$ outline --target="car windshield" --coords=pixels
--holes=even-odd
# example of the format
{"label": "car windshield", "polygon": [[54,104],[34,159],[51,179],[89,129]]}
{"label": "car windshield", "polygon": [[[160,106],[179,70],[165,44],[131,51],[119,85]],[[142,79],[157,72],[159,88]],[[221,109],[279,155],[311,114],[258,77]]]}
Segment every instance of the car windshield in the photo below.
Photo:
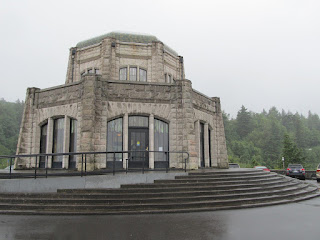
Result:
{"label": "car windshield", "polygon": [[304,167],[300,164],[290,164],[289,163],[288,168],[302,168]]}

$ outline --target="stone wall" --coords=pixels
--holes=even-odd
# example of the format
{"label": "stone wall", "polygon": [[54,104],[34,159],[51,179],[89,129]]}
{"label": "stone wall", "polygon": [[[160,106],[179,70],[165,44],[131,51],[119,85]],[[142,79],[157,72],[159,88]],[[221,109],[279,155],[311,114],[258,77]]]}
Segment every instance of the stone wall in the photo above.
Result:
{"label": "stone wall", "polygon": [[133,43],[121,42],[111,37],[107,37],[97,44],[82,48],[71,48],[70,50],[69,61],[67,71],[66,83],[69,83],[81,81],[81,74],[86,73],[88,69],[99,69],[103,79],[112,80],[119,80],[119,69],[127,66],[138,67],[147,71],[147,82],[165,82],[164,74],[166,73],[171,75],[175,79],[180,79],[184,74],[180,75],[183,70],[183,61],[181,64],[179,57],[165,50],[163,42],[155,41],[151,43]]}
{"label": "stone wall", "polygon": [[[198,124],[201,122],[205,123],[206,132],[211,131],[211,143],[207,142],[205,151],[206,161],[206,166],[209,166],[209,150],[211,150],[211,161],[214,167],[227,167],[227,158],[222,117],[219,99],[206,97],[192,89],[191,80],[176,80],[175,84],[161,83],[147,83],[124,81],[106,81],[100,75],[88,74],[79,82],[42,90],[33,88],[28,90],[24,116],[21,129],[17,154],[24,154],[39,153],[40,147],[40,132],[42,124],[47,123],[49,128],[48,132],[52,131],[53,125],[52,121],[58,117],[64,117],[66,129],[68,125],[68,119],[76,119],[78,123],[77,147],[78,151],[106,151],[107,141],[107,122],[118,117],[134,115],[141,115],[148,116],[152,119],[161,119],[169,124],[169,151],[188,151],[190,155],[188,166],[192,169],[199,167],[199,129]],[[88,164],[86,168],[90,169],[106,167],[105,157],[101,156],[87,158]],[[28,168],[35,165],[34,160],[27,159],[16,161]],[[181,167],[181,162],[171,161],[171,167]],[[67,159],[65,159],[63,166],[68,167]],[[52,148],[52,142],[49,141],[48,149]],[[65,152],[68,152],[68,145],[65,145]],[[47,135],[50,140],[52,135]],[[207,140],[209,135],[205,135]]]}

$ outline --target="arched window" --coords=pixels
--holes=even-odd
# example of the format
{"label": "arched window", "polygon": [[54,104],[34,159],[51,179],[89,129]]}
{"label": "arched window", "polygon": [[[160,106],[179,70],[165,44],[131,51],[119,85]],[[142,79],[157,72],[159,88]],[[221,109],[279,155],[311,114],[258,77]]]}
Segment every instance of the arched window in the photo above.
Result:
{"label": "arched window", "polygon": [[[40,146],[40,154],[42,153],[46,153],[47,151],[47,133],[48,125],[47,123],[41,126]],[[46,158],[45,156],[41,156],[39,162],[39,167],[41,168],[45,168],[46,162]]]}
{"label": "arched window", "polygon": [[[168,123],[158,119],[154,119],[154,150],[157,151],[163,151],[165,152],[169,151],[169,128]],[[164,168],[168,165],[167,164],[166,154],[158,152],[155,152],[154,156],[155,158],[155,168]]]}
{"label": "arched window", "polygon": [[[63,153],[64,139],[64,118],[59,118],[54,120],[53,142],[53,146],[52,153]],[[52,168],[62,168],[62,164],[63,156],[61,155],[59,156],[53,156],[52,163]]]}
{"label": "arched window", "polygon": [[[122,151],[123,149],[123,120],[122,118],[118,118],[108,122],[107,129],[107,151],[111,152],[114,151]],[[110,154],[107,154],[107,160],[109,164],[110,162],[109,167],[112,167],[114,155],[112,153],[108,153]],[[123,156],[123,154],[121,153],[115,153],[116,161],[122,161]],[[122,162],[120,164],[116,164],[116,167],[122,167]]]}
{"label": "arched window", "polygon": [[[77,152],[77,120],[75,119],[70,119],[70,137],[69,148],[69,152]],[[76,164],[77,156],[75,155],[70,155],[69,158],[69,168],[76,168]]]}

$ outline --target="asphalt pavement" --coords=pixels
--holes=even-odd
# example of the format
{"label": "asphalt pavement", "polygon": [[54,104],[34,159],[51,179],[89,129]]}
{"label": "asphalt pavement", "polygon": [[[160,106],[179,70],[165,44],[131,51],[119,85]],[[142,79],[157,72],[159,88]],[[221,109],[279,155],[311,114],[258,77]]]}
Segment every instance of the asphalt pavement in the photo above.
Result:
{"label": "asphalt pavement", "polygon": [[[249,209],[216,211],[210,212],[187,213],[177,214],[157,214],[135,215],[109,216],[24,216],[0,215],[0,239],[51,239],[66,239],[70,240],[75,239],[79,240],[84,239],[137,239],[141,240],[158,239],[170,239],[181,240],[196,239],[235,240],[296,239],[319,239],[320,233],[319,218],[320,220],[320,197],[314,199],[297,203]],[[320,186],[314,179],[307,182]]]}

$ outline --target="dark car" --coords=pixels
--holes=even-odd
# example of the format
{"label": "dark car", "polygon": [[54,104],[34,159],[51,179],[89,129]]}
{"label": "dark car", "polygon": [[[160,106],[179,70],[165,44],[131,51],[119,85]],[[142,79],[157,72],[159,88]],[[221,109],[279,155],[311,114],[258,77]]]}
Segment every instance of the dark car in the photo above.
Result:
{"label": "dark car", "polygon": [[286,175],[292,177],[298,178],[302,180],[305,180],[305,170],[301,164],[289,164],[287,169],[286,171]]}
{"label": "dark car", "polygon": [[229,163],[229,168],[240,168],[239,164],[235,163]]}

